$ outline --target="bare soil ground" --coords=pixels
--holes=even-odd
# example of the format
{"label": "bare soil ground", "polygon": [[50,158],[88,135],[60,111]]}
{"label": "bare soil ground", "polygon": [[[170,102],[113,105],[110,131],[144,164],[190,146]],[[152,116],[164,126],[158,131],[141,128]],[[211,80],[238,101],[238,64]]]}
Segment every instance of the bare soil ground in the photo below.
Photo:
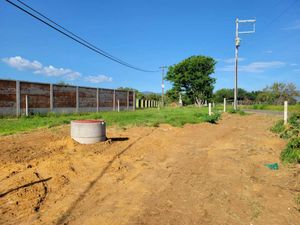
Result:
{"label": "bare soil ground", "polygon": [[249,224],[276,225],[299,224],[300,216],[294,197],[300,193],[300,168],[283,166],[277,171],[268,170],[263,164],[278,162],[280,152],[286,143],[268,131],[275,119],[269,116],[257,115],[240,116],[236,115],[225,115],[218,125],[207,124],[187,125],[182,128],[176,128],[166,125],[156,128],[144,127],[124,129],[116,128],[108,128],[108,136],[112,140],[94,145],[79,145],[70,139],[68,126],[42,130],[0,138],[0,224],[87,224],[108,225],[131,224],[155,225],[230,224]]}

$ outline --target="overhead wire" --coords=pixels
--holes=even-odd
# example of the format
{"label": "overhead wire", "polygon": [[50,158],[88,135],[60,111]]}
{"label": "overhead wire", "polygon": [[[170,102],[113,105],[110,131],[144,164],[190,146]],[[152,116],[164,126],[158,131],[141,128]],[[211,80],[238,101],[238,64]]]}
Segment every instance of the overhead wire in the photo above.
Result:
{"label": "overhead wire", "polygon": [[[71,31],[60,25],[56,22],[31,7],[25,3],[19,0],[16,1],[18,2],[32,11],[32,12],[30,12],[19,5],[9,0],[5,0],[9,3],[15,7],[41,22],[60,33],[76,42],[101,55],[113,61],[129,68],[144,72],[157,72],[160,70],[147,70],[130,64],[116,57],[101,49],[93,44],[92,44],[83,38],[82,38]],[[33,11],[37,15],[32,14]],[[40,17],[36,16],[39,15]],[[44,20],[49,20],[47,21]]]}

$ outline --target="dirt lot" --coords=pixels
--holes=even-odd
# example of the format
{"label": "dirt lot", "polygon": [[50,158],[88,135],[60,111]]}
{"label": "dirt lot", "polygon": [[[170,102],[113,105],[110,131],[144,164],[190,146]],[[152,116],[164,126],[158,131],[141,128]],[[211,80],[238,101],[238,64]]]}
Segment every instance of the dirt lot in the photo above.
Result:
{"label": "dirt lot", "polygon": [[218,125],[207,124],[187,125],[183,128],[176,128],[166,125],[155,128],[131,128],[124,130],[117,128],[108,128],[108,136],[111,140],[103,143],[87,146],[78,145],[69,138],[69,126],[4,137],[0,138],[1,147],[0,162],[0,224],[105,224],[109,225],[126,224],[172,225],[211,224],[251,224],[274,225],[299,224],[300,212],[295,202],[295,196],[300,194],[300,167],[284,167],[280,164],[278,172],[267,169],[263,164],[278,162],[281,149],[285,147],[285,142],[268,131],[270,127],[276,119],[270,116],[254,115],[243,116],[233,115],[225,115]]}

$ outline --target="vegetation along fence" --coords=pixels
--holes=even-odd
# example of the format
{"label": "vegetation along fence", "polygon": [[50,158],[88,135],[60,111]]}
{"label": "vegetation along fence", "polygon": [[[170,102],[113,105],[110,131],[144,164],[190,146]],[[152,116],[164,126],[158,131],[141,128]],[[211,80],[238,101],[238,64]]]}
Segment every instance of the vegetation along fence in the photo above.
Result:
{"label": "vegetation along fence", "polygon": [[39,83],[23,81],[7,80],[0,80],[0,115],[14,115],[18,116],[26,113],[26,108],[30,114],[35,113],[46,113],[51,112],[62,113],[85,112],[111,111],[118,110],[135,110],[135,91],[130,91],[118,90],[75,86],[44,83]]}

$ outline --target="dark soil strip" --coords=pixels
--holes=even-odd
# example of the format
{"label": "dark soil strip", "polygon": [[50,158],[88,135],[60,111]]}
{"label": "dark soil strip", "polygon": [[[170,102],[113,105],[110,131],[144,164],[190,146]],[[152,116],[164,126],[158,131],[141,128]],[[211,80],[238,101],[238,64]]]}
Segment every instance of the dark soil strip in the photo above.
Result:
{"label": "dark soil strip", "polygon": [[44,183],[50,180],[51,179],[53,178],[51,177],[44,179],[31,182],[15,188],[10,189],[7,191],[3,193],[0,193],[0,198],[5,196],[10,193],[18,190],[24,188],[29,187],[36,184],[43,183]]}
{"label": "dark soil strip", "polygon": [[45,179],[41,179],[41,177],[36,171],[35,174],[42,182],[42,183],[44,190],[44,194],[39,198],[37,203],[35,207],[34,208],[35,212],[38,212],[40,208],[41,204],[42,204],[46,197],[48,192],[48,188],[47,183],[43,180]]}

